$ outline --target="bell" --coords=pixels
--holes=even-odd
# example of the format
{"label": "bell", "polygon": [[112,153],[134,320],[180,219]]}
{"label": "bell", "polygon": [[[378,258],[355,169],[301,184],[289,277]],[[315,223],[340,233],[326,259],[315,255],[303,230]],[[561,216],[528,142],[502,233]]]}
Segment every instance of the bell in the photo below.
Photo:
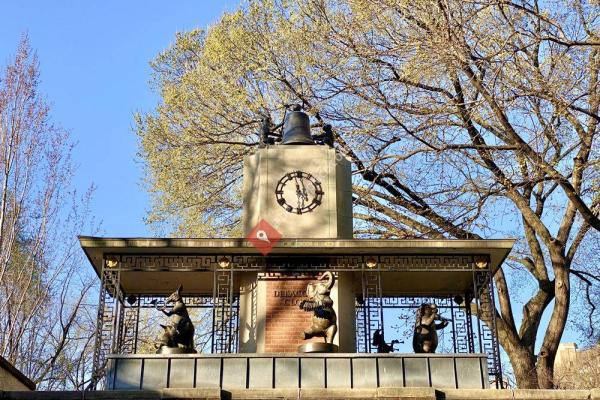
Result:
{"label": "bell", "polygon": [[315,143],[311,135],[309,118],[307,114],[299,110],[295,110],[288,113],[285,118],[283,136],[281,145],[314,145]]}

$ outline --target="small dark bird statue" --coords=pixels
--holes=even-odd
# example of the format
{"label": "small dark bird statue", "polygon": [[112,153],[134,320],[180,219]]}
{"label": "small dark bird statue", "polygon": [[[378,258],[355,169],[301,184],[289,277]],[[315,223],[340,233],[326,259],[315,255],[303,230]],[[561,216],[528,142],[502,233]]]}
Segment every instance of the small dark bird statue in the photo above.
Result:
{"label": "small dark bird statue", "polygon": [[373,335],[372,341],[372,345],[377,347],[377,353],[387,353],[394,352],[394,345],[404,342],[395,339],[389,344],[386,343],[383,335],[380,329],[377,329]]}

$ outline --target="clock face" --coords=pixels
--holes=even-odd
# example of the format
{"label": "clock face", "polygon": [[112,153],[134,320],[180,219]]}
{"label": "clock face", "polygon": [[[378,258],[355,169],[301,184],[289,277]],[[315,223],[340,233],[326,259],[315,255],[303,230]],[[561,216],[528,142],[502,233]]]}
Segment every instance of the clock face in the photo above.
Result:
{"label": "clock face", "polygon": [[300,171],[294,171],[285,175],[279,180],[276,190],[276,197],[278,204],[290,213],[301,214],[312,211],[322,203],[322,198],[324,194],[321,184],[315,177],[308,173]]}

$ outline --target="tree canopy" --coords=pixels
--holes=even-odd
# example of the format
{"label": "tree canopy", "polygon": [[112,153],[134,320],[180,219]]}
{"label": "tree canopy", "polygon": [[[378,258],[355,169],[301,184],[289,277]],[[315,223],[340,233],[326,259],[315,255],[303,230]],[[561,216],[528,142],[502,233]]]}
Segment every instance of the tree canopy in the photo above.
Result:
{"label": "tree canopy", "polygon": [[[334,125],[337,149],[353,162],[355,234],[359,237],[414,238],[471,238],[515,236],[520,239],[507,265],[494,277],[499,301],[499,336],[521,387],[551,387],[554,357],[569,314],[572,275],[592,284],[596,279],[588,265],[573,264],[578,250],[600,226],[598,215],[600,205],[598,128],[600,97],[598,79],[600,65],[599,8],[584,1],[425,0],[416,2],[403,0],[254,0],[235,12],[229,13],[207,31],[199,30],[177,34],[175,43],[153,61],[154,83],[163,100],[153,112],[137,116],[140,153],[146,163],[153,204],[148,220],[160,229],[188,236],[239,235],[242,158],[256,146],[261,118],[281,119],[286,105],[300,103],[320,121]],[[526,279],[535,287],[530,298],[520,298],[508,289]],[[517,322],[513,312],[513,303],[523,301],[523,317]],[[540,328],[541,315],[550,306],[550,324]],[[545,330],[541,349],[536,355],[536,340],[539,329]]]}

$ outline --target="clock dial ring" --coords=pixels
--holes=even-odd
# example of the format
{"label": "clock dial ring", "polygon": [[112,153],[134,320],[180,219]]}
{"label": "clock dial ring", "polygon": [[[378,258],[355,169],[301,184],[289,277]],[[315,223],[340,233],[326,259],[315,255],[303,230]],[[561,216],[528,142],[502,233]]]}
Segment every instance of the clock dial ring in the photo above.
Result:
{"label": "clock dial ring", "polygon": [[321,183],[318,179],[311,174],[298,170],[286,174],[279,180],[275,191],[277,203],[288,212],[300,215],[314,210],[321,204],[324,194]]}

